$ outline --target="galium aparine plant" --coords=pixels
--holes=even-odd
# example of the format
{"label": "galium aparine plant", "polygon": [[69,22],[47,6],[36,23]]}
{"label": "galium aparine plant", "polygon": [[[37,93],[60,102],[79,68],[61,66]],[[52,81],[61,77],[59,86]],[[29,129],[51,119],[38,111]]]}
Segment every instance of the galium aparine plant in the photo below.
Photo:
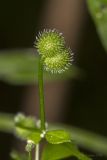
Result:
{"label": "galium aparine plant", "polygon": [[[73,58],[73,54],[71,50],[69,50],[71,49],[66,47],[65,42],[63,35],[56,30],[54,29],[50,30],[50,29],[39,33],[39,36],[36,37],[36,41],[34,42],[34,46],[35,46],[39,54],[38,73],[38,78],[39,96],[40,108],[39,106],[40,111],[40,115],[39,126],[37,120],[36,122],[34,117],[26,117],[26,116],[22,114],[18,114],[15,118],[15,134],[21,139],[26,140],[27,144],[25,148],[25,149],[28,153],[28,158],[24,160],[32,160],[32,151],[35,147],[35,160],[40,160],[39,151],[40,142],[44,139],[46,140],[47,144],[48,145],[44,147],[43,152],[41,158],[41,160],[56,160],[65,158],[70,156],[74,156],[78,158],[80,160],[90,160],[92,159],[88,157],[79,151],[77,147],[72,140],[72,136],[69,132],[62,129],[51,129],[47,127],[46,122],[45,112],[44,93],[43,72],[43,70],[49,71],[50,73],[57,74],[61,74],[67,70],[69,69],[70,65],[72,65]],[[14,160],[18,159],[14,159],[15,155],[18,156],[14,153],[12,154]],[[21,159],[19,160],[23,160],[23,158]]]}

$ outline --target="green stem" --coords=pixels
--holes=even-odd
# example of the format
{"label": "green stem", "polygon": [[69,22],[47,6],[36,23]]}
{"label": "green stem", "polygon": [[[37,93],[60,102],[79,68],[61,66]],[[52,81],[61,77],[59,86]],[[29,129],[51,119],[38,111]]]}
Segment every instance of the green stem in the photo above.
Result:
{"label": "green stem", "polygon": [[39,160],[39,144],[37,144],[35,150],[35,160]]}
{"label": "green stem", "polygon": [[29,159],[27,160],[32,160],[31,152],[29,152]]}
{"label": "green stem", "polygon": [[44,99],[44,92],[43,79],[43,65],[40,57],[39,60],[39,66],[38,79],[39,83],[38,81],[39,85],[39,93],[40,107],[40,114],[41,128],[42,131],[45,130],[45,112]]}

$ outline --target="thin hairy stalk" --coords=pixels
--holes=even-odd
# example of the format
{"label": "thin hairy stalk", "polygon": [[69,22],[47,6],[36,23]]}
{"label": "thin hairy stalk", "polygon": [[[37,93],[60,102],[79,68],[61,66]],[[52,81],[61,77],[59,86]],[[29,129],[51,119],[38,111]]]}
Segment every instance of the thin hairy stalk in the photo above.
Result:
{"label": "thin hairy stalk", "polygon": [[42,131],[45,130],[45,112],[44,99],[44,92],[43,79],[43,67],[42,62],[40,57],[39,60],[39,69],[38,76],[39,90],[39,94],[40,108],[40,114],[41,128]]}
{"label": "thin hairy stalk", "polygon": [[35,150],[35,160],[39,160],[39,144],[37,144]]}

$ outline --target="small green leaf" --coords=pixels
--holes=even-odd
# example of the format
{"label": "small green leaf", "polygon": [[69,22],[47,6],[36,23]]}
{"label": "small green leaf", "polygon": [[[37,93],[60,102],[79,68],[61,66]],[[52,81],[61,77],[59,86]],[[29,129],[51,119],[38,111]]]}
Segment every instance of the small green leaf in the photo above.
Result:
{"label": "small green leaf", "polygon": [[70,132],[67,132],[63,130],[54,130],[50,131],[47,131],[46,136],[45,136],[47,141],[52,144],[58,144],[66,142],[71,142],[71,137],[69,133]]}
{"label": "small green leaf", "polygon": [[69,157],[76,157],[80,160],[90,160],[92,159],[88,157],[79,151],[76,146],[72,143],[55,144],[50,144],[48,143],[45,148],[42,154],[42,160],[51,160],[49,159],[53,160],[57,160]]}
{"label": "small green leaf", "polygon": [[15,127],[16,125],[15,129],[15,132],[18,137],[25,140],[30,140],[34,141],[35,144],[39,143],[39,142],[41,139],[40,134],[41,134],[40,130],[36,127],[36,123],[34,118],[30,117],[26,117],[22,114],[18,114],[15,118]]}
{"label": "small green leaf", "polygon": [[14,160],[27,160],[27,158],[28,160],[27,155],[23,154],[20,153],[14,150],[13,150],[10,155],[11,159]]}

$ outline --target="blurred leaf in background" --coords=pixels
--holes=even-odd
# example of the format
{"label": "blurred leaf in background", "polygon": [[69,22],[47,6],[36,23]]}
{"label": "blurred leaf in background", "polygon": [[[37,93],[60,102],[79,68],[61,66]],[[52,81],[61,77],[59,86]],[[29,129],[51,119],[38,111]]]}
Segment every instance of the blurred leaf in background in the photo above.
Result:
{"label": "blurred leaf in background", "polygon": [[37,75],[37,59],[35,55],[29,53],[33,53],[33,50],[29,49],[25,50],[24,49],[22,50],[13,50],[1,51],[0,54],[0,79],[9,83],[14,84],[22,84],[33,83],[34,79],[36,79],[37,80],[35,75]]}
{"label": "blurred leaf in background", "polygon": [[100,37],[102,43],[106,51],[107,51],[107,0],[89,0],[87,1],[88,3],[88,7],[94,21],[96,26],[96,28]]}
{"label": "blurred leaf in background", "polygon": [[27,160],[28,159],[27,155],[23,154],[20,153],[14,150],[13,150],[10,155],[12,160]]}
{"label": "blurred leaf in background", "polygon": [[[23,49],[21,50],[14,50],[0,51],[0,79],[3,81],[5,81],[11,84],[21,85],[21,84],[25,85],[30,84],[37,82],[38,72],[38,57],[34,54],[37,52],[32,49]],[[67,79],[71,78],[76,77],[78,76],[80,71],[79,70],[77,67],[73,66],[70,66],[72,67],[66,72],[62,75],[63,74],[56,75],[45,72],[45,73],[44,77],[46,81],[51,80],[51,81],[56,80],[60,80]]]}

